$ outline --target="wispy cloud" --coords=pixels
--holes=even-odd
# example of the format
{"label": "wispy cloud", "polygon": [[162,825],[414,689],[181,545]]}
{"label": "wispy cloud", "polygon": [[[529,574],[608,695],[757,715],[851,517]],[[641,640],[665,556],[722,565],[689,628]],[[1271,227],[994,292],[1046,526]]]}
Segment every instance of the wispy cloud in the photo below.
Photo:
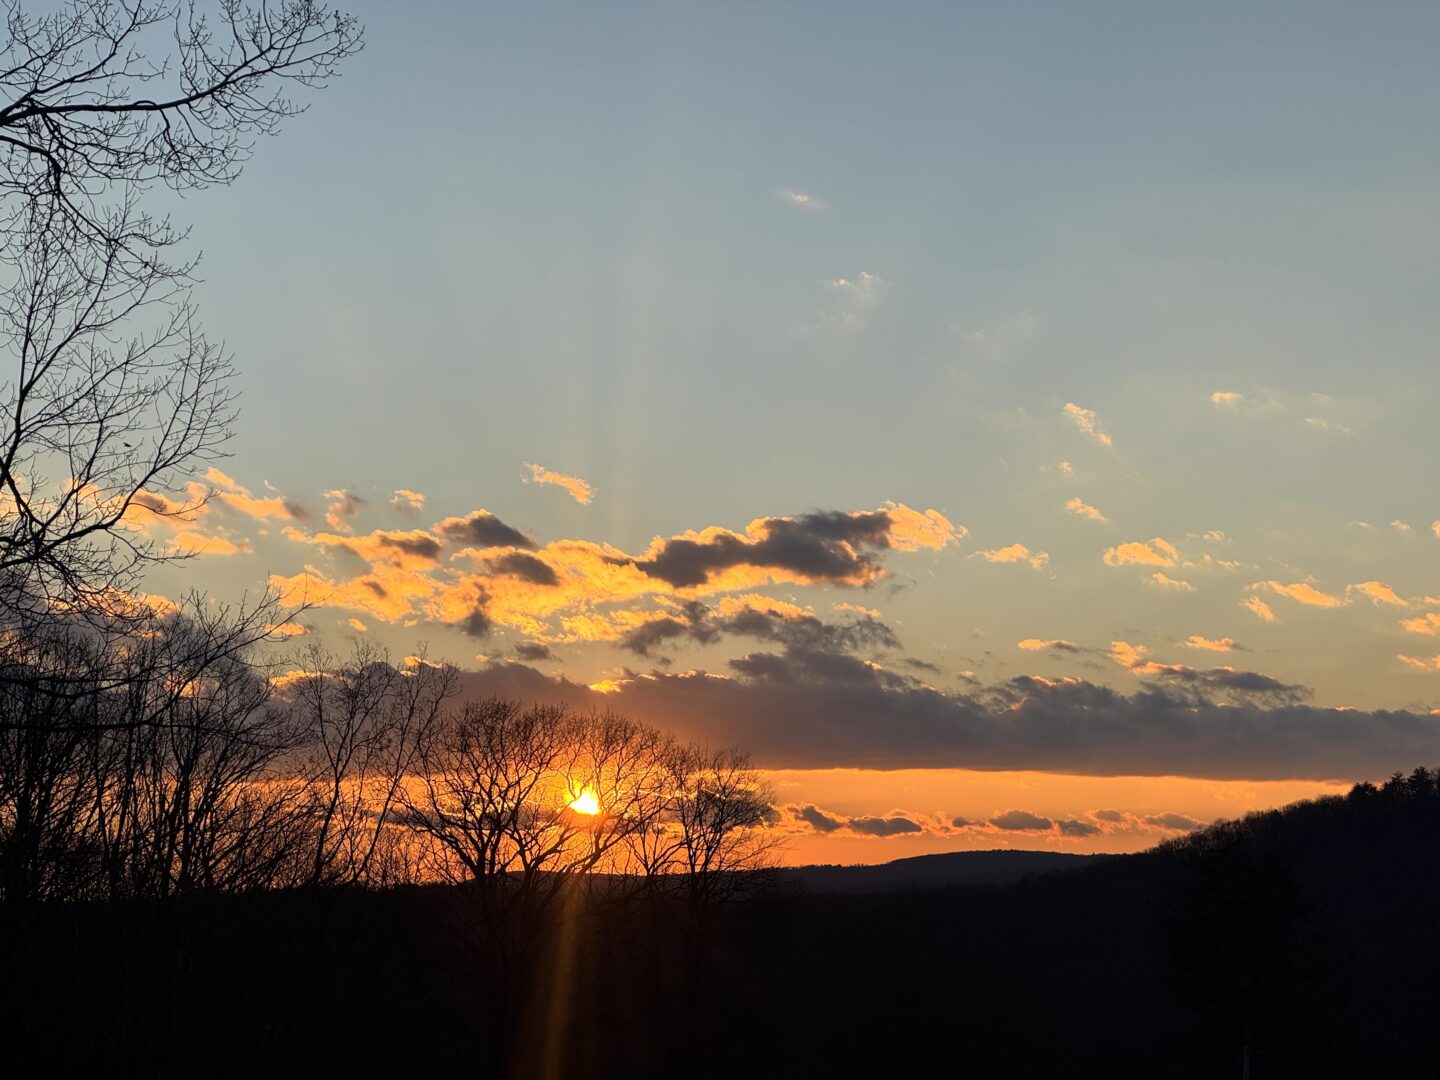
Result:
{"label": "wispy cloud", "polygon": [[424,494],[407,489],[397,489],[392,494],[389,500],[390,506],[397,511],[408,516],[417,516],[423,509],[427,498]]}
{"label": "wispy cloud", "polygon": [[1271,607],[1257,596],[1248,596],[1240,601],[1240,606],[1244,608],[1266,623],[1276,623],[1278,619]]}
{"label": "wispy cloud", "polygon": [[778,188],[775,192],[776,197],[786,204],[813,213],[823,213],[828,207],[826,202],[813,193],[793,188]]}
{"label": "wispy cloud", "polygon": [[557,486],[568,493],[578,504],[587,505],[591,503],[594,493],[593,487],[582,478],[557,472],[538,464],[525,462],[524,466],[530,470],[530,476],[523,479],[528,483]]}
{"label": "wispy cloud", "polygon": [[1108,522],[1108,518],[1104,516],[1102,512],[1095,507],[1086,503],[1077,496],[1068,500],[1065,504],[1065,509],[1071,514],[1091,520],[1103,523]]}
{"label": "wispy cloud", "polygon": [[1110,435],[1100,430],[1095,412],[1072,402],[1064,405],[1063,412],[1080,432],[1090,437],[1103,446],[1110,447],[1114,444]]}

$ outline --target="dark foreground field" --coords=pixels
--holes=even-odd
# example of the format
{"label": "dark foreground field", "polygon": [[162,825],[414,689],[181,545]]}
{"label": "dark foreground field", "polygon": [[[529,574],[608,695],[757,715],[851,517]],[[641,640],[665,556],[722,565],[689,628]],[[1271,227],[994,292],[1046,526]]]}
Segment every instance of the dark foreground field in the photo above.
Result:
{"label": "dark foreground field", "polygon": [[663,897],[617,904],[576,894],[563,925],[546,927],[533,947],[484,945],[463,888],[261,894],[156,904],[62,905],[4,912],[2,996],[8,1074],[217,1075],[453,1074],[573,1077],[942,1076],[1242,1077],[1312,1077],[1436,1077],[1440,1072],[1440,794],[1430,779],[1400,781],[1219,826],[1144,855],[1110,858],[1005,884],[936,885],[936,875],[996,877],[983,855],[923,863],[915,889],[894,869],[888,890],[817,891],[816,875],[777,875],[747,898],[702,911]]}

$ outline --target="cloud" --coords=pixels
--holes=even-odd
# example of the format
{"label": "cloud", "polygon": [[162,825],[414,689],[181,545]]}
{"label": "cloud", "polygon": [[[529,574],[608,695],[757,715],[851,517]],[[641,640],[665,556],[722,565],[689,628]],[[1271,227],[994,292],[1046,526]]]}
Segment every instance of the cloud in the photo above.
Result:
{"label": "cloud", "polygon": [[1011,809],[992,816],[987,823],[994,827],[1008,831],[1048,831],[1055,825],[1052,819],[1023,810]]}
{"label": "cloud", "polygon": [[1286,584],[1273,580],[1254,583],[1248,587],[1253,590],[1264,589],[1289,598],[1305,605],[1329,609],[1337,608],[1345,605],[1347,601],[1342,598],[1325,593],[1304,582]]}
{"label": "cloud", "polygon": [[927,832],[927,828],[924,822],[898,812],[883,816],[848,816],[826,811],[812,804],[788,804],[778,808],[792,818],[807,825],[816,832],[831,834],[842,831],[857,835],[877,837],[890,837]]}
{"label": "cloud", "polygon": [[782,202],[800,209],[815,213],[822,213],[827,209],[827,205],[815,195],[798,189],[777,189],[775,194]]}
{"label": "cloud", "polygon": [[1055,822],[1060,833],[1065,836],[1079,838],[1096,835],[1102,831],[1100,827],[1091,822],[1075,819],[1062,819]]}
{"label": "cloud", "polygon": [[1155,586],[1167,589],[1184,592],[1195,592],[1195,587],[1186,580],[1173,578],[1163,572],[1157,571],[1150,576],[1149,581]]}
{"label": "cloud", "polygon": [[1114,444],[1111,436],[1098,429],[1096,413],[1073,403],[1067,403],[1063,408],[1063,412],[1075,425],[1080,432],[1092,438],[1102,446],[1110,447]]}
{"label": "cloud", "polygon": [[492,574],[512,576],[539,586],[555,586],[559,584],[559,578],[554,569],[542,559],[524,552],[510,552],[486,561],[486,566]]}
{"label": "cloud", "polygon": [[1072,642],[1064,639],[1044,639],[1028,638],[1017,642],[1017,647],[1026,651],[1083,652],[1081,648]]}
{"label": "cloud", "polygon": [[427,496],[421,493],[402,488],[394,490],[389,500],[389,505],[398,512],[410,516],[416,516],[423,510]]}
{"label": "cloud", "polygon": [[1437,520],[1431,523],[1431,529],[1438,539],[1440,537],[1440,520]]}
{"label": "cloud", "polygon": [[1091,520],[1104,523],[1109,521],[1097,508],[1086,503],[1078,497],[1068,499],[1065,505],[1065,509],[1072,514]]}
{"label": "cloud", "polygon": [[810,804],[787,807],[798,818],[811,826],[816,832],[830,833],[838,830],[844,826],[844,820],[840,817],[827,814],[818,807]]}
{"label": "cloud", "polygon": [[279,496],[257,497],[226,474],[213,467],[207,470],[206,479],[213,487],[213,496],[217,502],[248,516],[261,520],[274,519],[299,521],[307,519],[309,515],[303,506],[291,500]]}
{"label": "cloud", "polygon": [[691,589],[726,582],[755,586],[768,580],[798,583],[869,584],[883,574],[874,553],[890,548],[909,552],[921,548],[938,549],[966,534],[934,509],[921,514],[902,505],[891,504],[881,510],[851,512],[819,511],[792,517],[761,518],[751,522],[743,534],[717,527],[654,541],[645,555],[630,562],[640,571],[677,589]]}
{"label": "cloud", "polygon": [[920,822],[901,815],[893,815],[885,817],[851,817],[846,824],[851,831],[863,835],[882,837],[919,833],[926,830]]}
{"label": "cloud", "polygon": [[357,632],[361,633],[365,633],[369,630],[367,626],[362,620],[352,617],[348,619],[348,625]]}
{"label": "cloud", "polygon": [[1138,565],[1162,567],[1174,567],[1179,557],[1177,549],[1163,538],[1156,537],[1147,542],[1135,541],[1120,544],[1105,551],[1102,558],[1106,565],[1114,567],[1130,565]]}
{"label": "cloud", "polygon": [[529,642],[519,642],[513,648],[514,654],[523,661],[531,663],[557,659],[549,647],[543,643]]}
{"label": "cloud", "polygon": [[1407,606],[1408,602],[1397,595],[1392,588],[1383,582],[1375,581],[1367,581],[1347,586],[1347,592],[1353,591],[1367,598],[1376,606],[1384,605]]}
{"label": "cloud", "polygon": [[1304,702],[1305,691],[1262,675],[1225,669],[1147,677],[1128,693],[1077,677],[1050,679],[1028,675],[960,691],[943,691],[897,671],[850,657],[790,650],[739,657],[723,670],[636,674],[614,679],[608,695],[514,662],[462,675],[463,692],[471,697],[504,696],[539,702],[568,702],[578,708],[604,707],[714,745],[745,745],[763,768],[855,768],[954,767],[988,770],[1030,769],[1097,775],[1169,775],[1226,779],[1332,779],[1385,774],[1409,762],[1440,759],[1440,718],[1421,711],[1329,709]]}
{"label": "cloud", "polygon": [[1404,534],[1409,534],[1413,531],[1411,526],[1402,520],[1396,519],[1389,523],[1392,528]]}
{"label": "cloud", "polygon": [[325,496],[332,500],[327,507],[325,517],[327,524],[338,532],[350,532],[350,523],[367,504],[366,500],[348,490],[338,489],[324,492]]}
{"label": "cloud", "polygon": [[1048,553],[1041,551],[1032,553],[1025,545],[1017,543],[1001,548],[977,551],[975,555],[991,563],[1028,563],[1033,569],[1042,569],[1048,562],[1049,558]]}
{"label": "cloud", "polygon": [[1207,638],[1200,635],[1192,635],[1181,643],[1184,647],[1219,652],[1245,651],[1243,646],[1230,637],[1215,639]]}
{"label": "cloud", "polygon": [[619,639],[620,646],[647,657],[662,645],[682,638],[708,645],[723,636],[746,636],[797,648],[848,653],[861,650],[899,649],[900,642],[888,625],[868,615],[826,623],[802,608],[755,595],[724,599],[714,610],[698,600],[683,605],[674,615],[661,615],[640,624]]}
{"label": "cloud", "polygon": [[870,314],[880,303],[889,290],[889,283],[877,275],[862,270],[853,278],[836,278],[826,284],[834,303],[833,309],[824,316],[824,320],[844,332],[855,332],[863,327]]}
{"label": "cloud", "polygon": [[229,556],[242,553],[247,553],[252,549],[248,540],[236,542],[219,535],[208,535],[195,530],[184,530],[175,534],[168,550],[174,554],[185,555],[198,555]]}
{"label": "cloud", "polygon": [[503,547],[536,548],[535,541],[523,533],[502,521],[494,515],[482,509],[473,512],[464,518],[456,517],[447,518],[436,524],[435,529],[443,536],[453,542],[483,548]]}
{"label": "cloud", "polygon": [[1184,665],[1164,664],[1148,659],[1149,650],[1144,645],[1133,645],[1124,641],[1113,641],[1109,656],[1118,665],[1138,676],[1152,676],[1169,680],[1176,684],[1201,688],[1208,693],[1223,694],[1228,691],[1239,691],[1247,694],[1269,696],[1278,701],[1299,702],[1308,692],[1298,685],[1288,684],[1261,673],[1241,671],[1229,666],[1221,666],[1205,670],[1197,669]]}
{"label": "cloud", "polygon": [[1407,619],[1401,621],[1402,628],[1408,633],[1429,636],[1435,636],[1440,633],[1440,613],[1430,612],[1418,617]]}
{"label": "cloud", "polygon": [[1250,611],[1263,621],[1267,623],[1274,623],[1278,620],[1271,607],[1262,600],[1254,596],[1249,596],[1239,602],[1240,606]]}
{"label": "cloud", "polygon": [[1203,827],[1204,823],[1179,813],[1169,812],[1160,814],[1148,816],[1142,819],[1146,824],[1170,831],[1181,832],[1189,832]]}
{"label": "cloud", "polygon": [[1240,404],[1243,400],[1243,395],[1237,392],[1231,391],[1215,391],[1210,396],[1211,403],[1217,406],[1232,408]]}
{"label": "cloud", "polygon": [[581,478],[553,471],[537,464],[525,462],[524,466],[530,470],[530,477],[524,478],[526,483],[557,486],[566,491],[578,504],[587,505],[593,500],[594,489],[588,482]]}
{"label": "cloud", "polygon": [[1430,672],[1440,671],[1440,654],[1427,658],[1415,657],[1404,654],[1397,654],[1397,659],[1408,666],[1420,670]]}

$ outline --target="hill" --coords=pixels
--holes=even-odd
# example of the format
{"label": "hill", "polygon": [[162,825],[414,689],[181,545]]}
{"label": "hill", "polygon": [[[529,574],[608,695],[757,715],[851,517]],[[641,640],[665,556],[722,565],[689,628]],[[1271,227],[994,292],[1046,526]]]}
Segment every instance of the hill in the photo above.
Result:
{"label": "hill", "polygon": [[1114,856],[1098,856],[1023,850],[996,849],[924,855],[900,859],[877,865],[811,865],[786,869],[780,872],[781,879],[807,892],[817,894],[868,894],[917,889],[928,889],[978,885],[1007,885],[1037,874],[1077,869]]}

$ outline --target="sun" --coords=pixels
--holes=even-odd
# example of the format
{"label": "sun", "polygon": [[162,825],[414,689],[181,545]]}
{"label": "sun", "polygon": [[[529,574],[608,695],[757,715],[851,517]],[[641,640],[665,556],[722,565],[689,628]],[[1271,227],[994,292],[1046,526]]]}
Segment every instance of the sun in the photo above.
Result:
{"label": "sun", "polygon": [[601,809],[598,797],[588,786],[572,801],[568,805],[569,809],[586,816],[593,816],[599,814]]}

